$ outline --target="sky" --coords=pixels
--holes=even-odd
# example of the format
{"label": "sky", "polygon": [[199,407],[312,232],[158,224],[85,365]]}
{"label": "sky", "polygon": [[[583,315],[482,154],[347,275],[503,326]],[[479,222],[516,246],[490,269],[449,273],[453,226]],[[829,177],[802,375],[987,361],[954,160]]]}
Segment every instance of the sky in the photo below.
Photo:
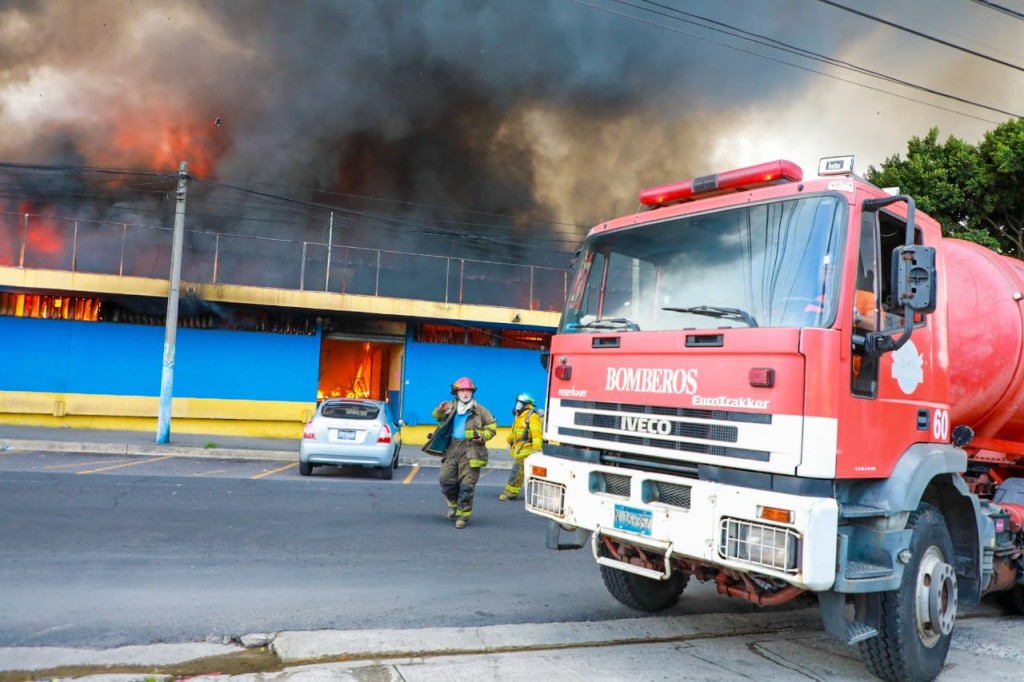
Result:
{"label": "sky", "polygon": [[[1024,0],[881,0],[315,0],[0,0],[0,162],[175,172],[182,160],[206,185],[207,199],[223,208],[211,221],[224,230],[299,235],[323,230],[323,210],[290,220],[266,220],[265,207],[224,187],[240,187],[314,206],[338,206],[339,230],[386,234],[389,247],[443,253],[458,235],[480,235],[469,244],[480,256],[540,263],[573,251],[590,225],[637,210],[637,194],[643,188],[780,158],[796,161],[811,178],[822,156],[854,154],[859,173],[906,149],[907,141],[932,127],[976,144],[986,131],[1024,111]],[[82,212],[97,218],[144,207],[152,198],[85,191],[93,180],[8,170],[0,211],[19,210],[21,193],[63,215]]]}

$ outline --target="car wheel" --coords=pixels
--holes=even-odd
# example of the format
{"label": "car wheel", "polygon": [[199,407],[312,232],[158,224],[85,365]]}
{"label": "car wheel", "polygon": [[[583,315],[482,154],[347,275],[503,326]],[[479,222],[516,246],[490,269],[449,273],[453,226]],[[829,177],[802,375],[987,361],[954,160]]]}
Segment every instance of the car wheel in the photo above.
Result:
{"label": "car wheel", "polygon": [[399,458],[400,450],[395,450],[392,461],[392,469],[397,469],[399,466]]}
{"label": "car wheel", "polygon": [[299,474],[303,476],[308,476],[312,474],[313,465],[308,462],[302,462],[300,459],[298,470],[299,468]]}
{"label": "car wheel", "polygon": [[392,480],[393,476],[394,470],[391,465],[388,465],[380,468],[381,476],[382,480]]}

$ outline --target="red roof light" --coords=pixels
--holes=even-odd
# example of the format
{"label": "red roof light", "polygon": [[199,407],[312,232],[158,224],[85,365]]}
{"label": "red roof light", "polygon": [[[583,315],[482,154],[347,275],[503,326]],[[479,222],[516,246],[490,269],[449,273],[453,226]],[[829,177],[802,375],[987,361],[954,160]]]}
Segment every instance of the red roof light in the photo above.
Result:
{"label": "red roof light", "polygon": [[671,184],[658,186],[642,190],[639,196],[641,204],[648,206],[658,206],[670,203],[690,200],[701,194],[754,189],[781,181],[800,182],[803,177],[802,169],[794,163],[786,160],[778,160]]}

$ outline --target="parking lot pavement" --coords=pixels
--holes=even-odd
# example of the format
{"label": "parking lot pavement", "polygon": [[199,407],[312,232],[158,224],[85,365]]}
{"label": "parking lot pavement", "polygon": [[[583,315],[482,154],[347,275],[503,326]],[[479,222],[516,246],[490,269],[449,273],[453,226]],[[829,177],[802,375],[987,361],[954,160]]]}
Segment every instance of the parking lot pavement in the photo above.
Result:
{"label": "parking lot pavement", "polygon": [[[157,444],[155,432],[102,430],[92,429],[0,425],[0,451],[19,450],[157,456],[277,460],[285,462],[298,461],[298,440],[236,436],[221,436],[171,433],[168,444]],[[440,467],[440,458],[422,452],[420,446],[403,444],[398,463],[403,466]],[[493,469],[509,469],[512,461],[507,448],[489,448],[490,457],[489,467]]]}

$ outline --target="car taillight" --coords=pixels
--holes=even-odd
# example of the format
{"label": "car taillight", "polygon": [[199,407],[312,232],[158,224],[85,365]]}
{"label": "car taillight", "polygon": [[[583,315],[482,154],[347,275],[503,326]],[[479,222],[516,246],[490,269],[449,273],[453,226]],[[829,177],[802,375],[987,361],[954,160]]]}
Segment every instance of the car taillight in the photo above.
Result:
{"label": "car taillight", "polygon": [[312,420],[305,425],[303,436],[303,440],[315,440],[315,433],[312,424]]}
{"label": "car taillight", "polygon": [[390,443],[392,439],[391,438],[391,430],[387,425],[383,425],[379,434],[377,442],[380,443]]}

